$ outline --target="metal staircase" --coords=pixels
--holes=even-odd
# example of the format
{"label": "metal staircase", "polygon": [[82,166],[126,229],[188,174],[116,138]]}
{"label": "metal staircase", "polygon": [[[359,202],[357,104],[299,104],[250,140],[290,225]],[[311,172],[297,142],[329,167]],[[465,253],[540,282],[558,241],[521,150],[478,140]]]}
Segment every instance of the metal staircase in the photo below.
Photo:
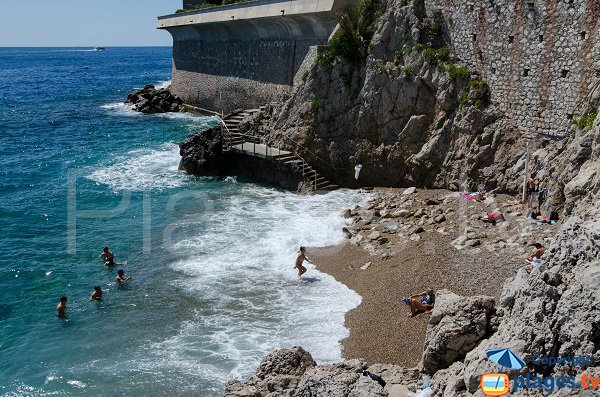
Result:
{"label": "metal staircase", "polygon": [[239,125],[244,118],[265,108],[263,106],[259,109],[253,109],[243,110],[229,115],[221,120],[224,127],[223,136],[223,149],[226,151],[233,151],[247,155],[257,157],[273,159],[288,167],[301,172],[305,180],[309,183],[313,191],[324,190],[334,190],[339,187],[333,183],[321,174],[304,159],[298,154],[267,145],[263,137],[244,134],[239,131]]}

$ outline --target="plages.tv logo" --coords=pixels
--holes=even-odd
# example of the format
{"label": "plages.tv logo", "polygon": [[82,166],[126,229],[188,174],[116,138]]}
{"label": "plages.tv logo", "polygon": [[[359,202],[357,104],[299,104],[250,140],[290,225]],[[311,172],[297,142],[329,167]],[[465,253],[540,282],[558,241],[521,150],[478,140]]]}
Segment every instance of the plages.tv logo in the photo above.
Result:
{"label": "plages.tv logo", "polygon": [[[500,372],[501,373],[487,373],[482,375],[480,381],[480,386],[483,393],[489,396],[501,396],[510,392],[510,381],[508,375]],[[519,370],[525,367],[525,363],[522,359],[509,349],[505,348],[498,349],[490,349],[486,350],[486,355],[488,359],[499,365],[501,368],[515,369]]]}
{"label": "plages.tv logo", "polygon": [[[552,393],[558,389],[586,389],[597,390],[600,386],[600,376],[591,376],[583,372],[580,377],[559,375],[553,376],[543,376],[529,372],[515,376],[512,382],[513,393],[525,389],[542,390],[547,393]],[[489,349],[485,351],[489,360],[499,365],[502,369],[497,373],[486,373],[481,376],[480,385],[482,392],[488,396],[501,396],[510,392],[511,381],[508,375],[501,372],[505,368],[519,370],[525,367],[525,362],[510,349],[503,348],[499,349]],[[560,357],[533,355],[531,365],[550,367],[567,364],[571,367],[586,367],[592,364],[592,356],[561,356]]]}

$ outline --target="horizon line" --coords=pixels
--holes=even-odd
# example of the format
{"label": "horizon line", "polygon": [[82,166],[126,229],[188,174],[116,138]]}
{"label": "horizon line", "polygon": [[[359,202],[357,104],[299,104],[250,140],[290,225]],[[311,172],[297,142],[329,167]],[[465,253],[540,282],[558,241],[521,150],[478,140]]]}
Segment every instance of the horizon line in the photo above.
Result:
{"label": "horizon line", "polygon": [[[10,46],[12,45],[4,46],[0,45],[0,48],[87,48],[89,47],[94,48],[99,46],[97,45],[51,45],[47,46],[41,45],[38,46],[34,45],[20,45]],[[98,47],[109,48],[118,48],[139,47],[172,47],[172,45],[102,45]]]}

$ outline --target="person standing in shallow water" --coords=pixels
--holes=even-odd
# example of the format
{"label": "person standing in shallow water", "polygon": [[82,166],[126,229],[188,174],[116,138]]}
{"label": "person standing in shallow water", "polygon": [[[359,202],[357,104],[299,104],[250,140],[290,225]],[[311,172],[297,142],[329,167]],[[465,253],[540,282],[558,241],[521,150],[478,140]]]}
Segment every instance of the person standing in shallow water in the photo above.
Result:
{"label": "person standing in shallow water", "polygon": [[60,301],[56,308],[58,317],[66,317],[66,308],[70,307],[68,306],[67,305],[67,300],[68,300],[67,296],[62,296],[60,299]]}
{"label": "person standing in shallow water", "polygon": [[127,283],[131,280],[132,280],[132,277],[126,277],[123,269],[120,269],[115,279],[115,283],[116,281],[119,285],[123,285]]}
{"label": "person standing in shallow water", "polygon": [[113,253],[108,249],[110,248],[106,246],[103,250],[99,257],[104,259],[105,261],[104,265],[109,266],[113,266],[115,265],[114,261],[114,257]]}
{"label": "person standing in shallow water", "polygon": [[296,259],[296,263],[295,268],[298,269],[298,275],[299,277],[303,275],[307,270],[303,265],[303,262],[306,261],[312,264],[312,262],[306,257],[305,252],[306,251],[305,247],[301,246],[299,250],[298,255]]}

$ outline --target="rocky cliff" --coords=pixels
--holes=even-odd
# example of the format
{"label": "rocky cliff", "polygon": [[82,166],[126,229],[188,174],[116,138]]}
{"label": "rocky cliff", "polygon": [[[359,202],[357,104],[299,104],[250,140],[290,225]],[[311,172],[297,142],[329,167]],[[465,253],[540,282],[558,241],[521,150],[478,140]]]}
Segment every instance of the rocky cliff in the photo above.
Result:
{"label": "rocky cliff", "polygon": [[[365,64],[350,63],[342,57],[317,56],[313,65],[300,79],[289,99],[272,107],[248,120],[246,129],[266,131],[273,142],[278,142],[292,150],[298,151],[321,171],[344,186],[408,186],[457,188],[464,179],[479,181],[489,189],[498,188],[505,191],[516,191],[519,187],[517,176],[523,165],[520,161],[524,153],[525,140],[512,123],[489,99],[489,88],[476,72],[462,67],[442,29],[434,31],[433,26],[445,26],[441,14],[428,16],[422,1],[386,3],[386,12],[378,19]],[[359,181],[354,180],[354,167],[357,163],[363,166]]]}

